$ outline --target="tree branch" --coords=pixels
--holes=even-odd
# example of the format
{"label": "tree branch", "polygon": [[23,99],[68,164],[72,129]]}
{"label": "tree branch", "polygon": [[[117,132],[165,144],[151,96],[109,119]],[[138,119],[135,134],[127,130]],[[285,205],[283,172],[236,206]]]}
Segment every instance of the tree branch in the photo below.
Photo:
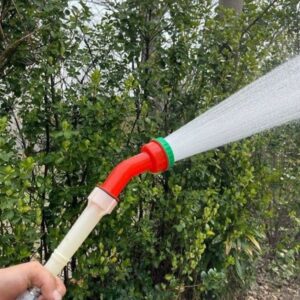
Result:
{"label": "tree branch", "polygon": [[2,72],[7,64],[7,63],[17,50],[21,43],[22,43],[32,36],[32,34],[36,31],[34,31],[27,34],[11,44],[1,53],[0,58],[0,72]]}
{"label": "tree branch", "polygon": [[259,16],[258,16],[249,24],[248,25],[242,32],[241,34],[240,41],[242,40],[244,36],[257,22],[263,18],[266,13],[271,9],[269,8],[272,8],[278,0],[273,0],[262,12]]}

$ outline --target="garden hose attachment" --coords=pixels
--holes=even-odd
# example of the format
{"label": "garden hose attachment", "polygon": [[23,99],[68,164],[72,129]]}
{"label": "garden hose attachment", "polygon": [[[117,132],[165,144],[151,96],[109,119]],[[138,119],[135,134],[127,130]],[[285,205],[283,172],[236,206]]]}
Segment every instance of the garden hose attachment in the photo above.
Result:
{"label": "garden hose attachment", "polygon": [[[84,210],[65,237],[54,251],[44,267],[55,276],[59,274],[71,258],[101,219],[105,215],[111,213],[119,201],[118,196],[133,177],[146,172],[156,173],[165,171],[174,165],[174,157],[172,149],[166,140],[162,138],[157,138],[144,145],[141,149],[141,153],[123,161],[114,168],[103,184],[97,186],[88,197],[88,205]],[[16,300],[36,300],[40,295],[40,291],[34,288],[22,295]]]}

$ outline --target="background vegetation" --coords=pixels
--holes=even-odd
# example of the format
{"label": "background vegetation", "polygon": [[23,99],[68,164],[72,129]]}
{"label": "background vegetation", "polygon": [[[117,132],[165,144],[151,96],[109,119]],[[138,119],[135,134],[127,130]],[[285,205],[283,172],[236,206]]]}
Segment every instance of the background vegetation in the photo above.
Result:
{"label": "background vegetation", "polygon": [[[288,58],[300,53],[300,8],[297,0],[245,1],[242,13],[218,5],[213,1],[133,0],[96,2],[57,0],[1,0],[0,8],[0,266],[6,266],[36,258],[44,263],[87,203],[86,197],[96,183],[103,181],[116,163],[139,151],[139,147],[153,137],[165,136]],[[160,175],[145,174],[135,179],[121,196],[122,201],[116,211],[101,222],[62,273],[68,289],[67,299],[204,299],[232,297],[246,289],[254,278],[257,259],[263,260],[268,270],[280,278],[290,279],[299,274],[299,245],[300,147],[299,124],[291,125],[182,161],[170,171]]]}

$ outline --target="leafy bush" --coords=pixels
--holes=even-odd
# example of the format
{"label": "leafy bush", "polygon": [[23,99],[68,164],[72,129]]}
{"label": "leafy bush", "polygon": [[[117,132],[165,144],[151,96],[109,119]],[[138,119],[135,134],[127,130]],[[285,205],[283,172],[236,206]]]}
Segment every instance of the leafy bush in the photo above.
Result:
{"label": "leafy bush", "polygon": [[[295,0],[284,6],[266,1],[245,3],[244,12],[239,17],[232,11],[214,7],[211,1],[126,1],[109,4],[106,12],[99,22],[93,24],[89,7],[81,0],[76,7],[66,1],[36,2],[26,6],[23,1],[5,1],[6,18],[3,22],[8,46],[24,36],[12,53],[0,49],[6,60],[1,62],[0,101],[0,193],[1,199],[0,246],[2,266],[29,260],[34,255],[45,262],[86,204],[86,196],[98,181],[102,182],[116,163],[137,152],[140,146],[152,137],[165,136],[196,116],[219,102],[286,58],[288,51],[277,52],[284,43],[288,49],[295,49],[294,29],[283,30],[286,22],[295,26]],[[255,259],[262,251],[261,241],[270,240],[274,224],[280,220],[281,212],[289,212],[288,222],[283,225],[282,235],[275,244],[285,261],[283,268],[293,271],[291,267],[297,257],[298,246],[287,242],[298,238],[292,229],[299,219],[296,201],[299,194],[290,193],[291,182],[299,185],[299,167],[296,149],[288,164],[291,168],[287,171],[284,163],[274,170],[268,153],[275,153],[283,144],[265,135],[217,149],[178,163],[174,169],[159,175],[143,174],[130,183],[120,198],[123,200],[112,215],[103,219],[63,271],[63,276],[68,288],[67,299],[198,299],[220,298],[246,286],[252,279]],[[280,179],[288,185],[280,185],[285,194],[292,196],[288,201],[282,196],[275,203],[271,192]],[[274,147],[265,151],[273,140]],[[21,23],[18,11],[24,16]],[[30,29],[30,39],[25,35]]]}

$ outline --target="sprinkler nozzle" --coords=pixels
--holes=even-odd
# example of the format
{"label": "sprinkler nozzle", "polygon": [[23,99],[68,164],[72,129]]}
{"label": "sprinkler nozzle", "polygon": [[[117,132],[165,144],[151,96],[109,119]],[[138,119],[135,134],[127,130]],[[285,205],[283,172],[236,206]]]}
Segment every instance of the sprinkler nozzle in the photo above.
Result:
{"label": "sprinkler nozzle", "polygon": [[119,195],[128,183],[133,177],[143,173],[148,172],[156,173],[165,171],[169,168],[174,164],[174,157],[173,152],[170,146],[167,141],[162,138],[157,138],[144,145],[141,149],[141,153],[123,161],[116,166],[109,175],[103,184],[99,185],[100,189],[101,188],[110,195],[117,199]]}

